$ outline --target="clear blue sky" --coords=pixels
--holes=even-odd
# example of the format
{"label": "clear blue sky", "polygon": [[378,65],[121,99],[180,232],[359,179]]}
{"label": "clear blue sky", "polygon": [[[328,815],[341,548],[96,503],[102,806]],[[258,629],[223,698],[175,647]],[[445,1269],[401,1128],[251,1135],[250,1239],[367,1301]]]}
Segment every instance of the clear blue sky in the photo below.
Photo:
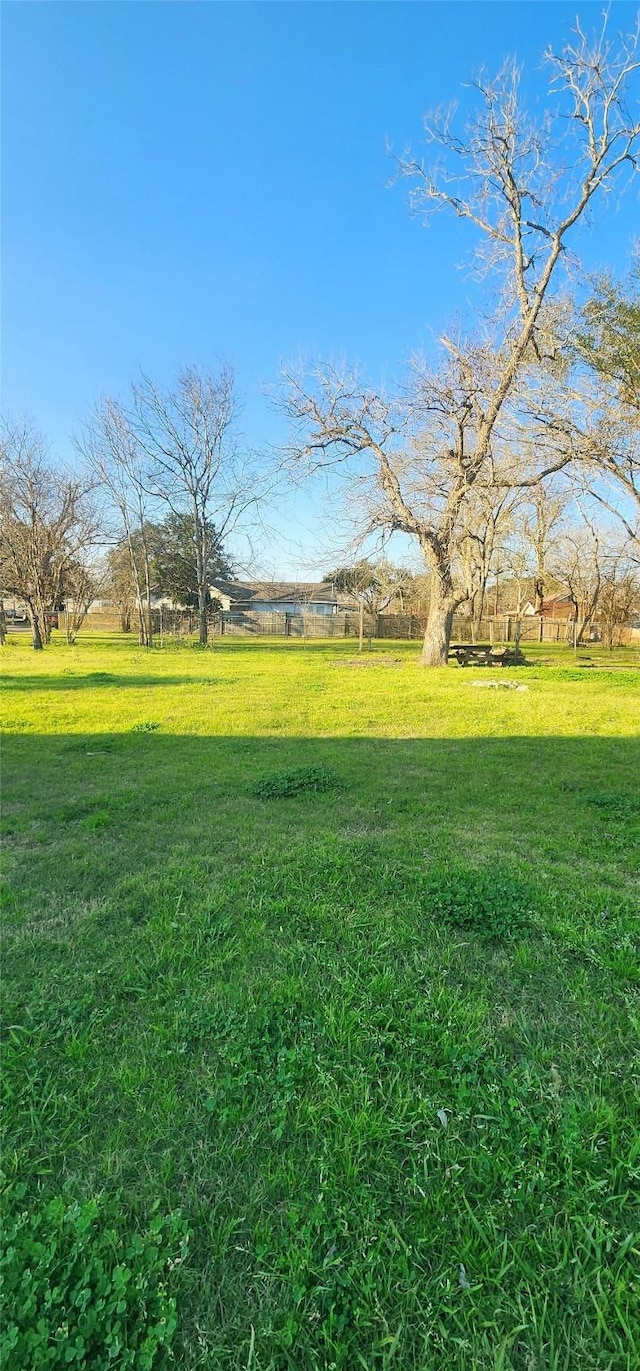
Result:
{"label": "clear blue sky", "polygon": [[[466,240],[461,229],[442,217],[427,231],[408,215],[404,185],[389,186],[392,169],[384,144],[419,146],[422,114],[464,93],[460,86],[484,64],[494,70],[508,53],[524,60],[533,94],[541,88],[540,57],[547,43],[560,46],[578,9],[585,23],[597,23],[602,6],[592,3],[291,3],[54,3],[8,3],[3,6],[3,411],[31,415],[62,456],[69,451],[68,436],[100,393],[122,393],[139,368],[167,381],[184,361],[210,365],[223,356],[236,366],[247,435],[255,444],[278,434],[260,387],[277,379],[279,363],[304,351],[347,355],[364,363],[374,376],[390,375],[453,316],[469,312],[471,286],[459,268]],[[587,265],[624,267],[633,233],[639,233],[638,194],[610,206],[580,245]],[[637,11],[636,4],[612,3],[612,27],[630,29]]]}

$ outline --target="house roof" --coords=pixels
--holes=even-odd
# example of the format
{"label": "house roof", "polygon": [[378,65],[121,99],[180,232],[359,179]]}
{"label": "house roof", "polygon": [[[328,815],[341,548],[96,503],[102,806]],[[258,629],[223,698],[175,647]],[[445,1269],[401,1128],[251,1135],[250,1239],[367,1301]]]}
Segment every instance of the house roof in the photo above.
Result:
{"label": "house roof", "polygon": [[212,590],[229,597],[232,602],[245,604],[257,601],[274,603],[337,603],[352,597],[337,594],[334,585],[330,582],[277,582],[261,581],[249,582],[218,580],[212,584]]}

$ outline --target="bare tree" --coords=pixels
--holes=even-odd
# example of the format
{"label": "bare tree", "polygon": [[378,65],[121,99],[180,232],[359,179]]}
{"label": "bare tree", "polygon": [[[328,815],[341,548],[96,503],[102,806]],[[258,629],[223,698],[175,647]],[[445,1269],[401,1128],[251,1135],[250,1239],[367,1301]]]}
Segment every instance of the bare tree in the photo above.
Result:
{"label": "bare tree", "polygon": [[640,575],[637,565],[629,557],[627,548],[622,550],[609,561],[601,588],[598,612],[604,646],[611,649],[620,643],[624,629],[629,624],[633,614],[640,612]]}
{"label": "bare tree", "polygon": [[86,567],[86,555],[99,539],[99,521],[90,496],[91,482],[68,474],[47,462],[42,437],[27,424],[6,427],[2,440],[0,478],[0,578],[3,590],[21,598],[26,604],[31,624],[33,647],[39,651],[50,639],[52,613],[61,605],[81,567]]}
{"label": "bare tree", "polygon": [[555,571],[558,580],[567,588],[574,612],[575,628],[575,644],[581,644],[596,615],[603,579],[603,539],[600,530],[586,519],[584,523],[573,528],[565,533],[555,561]]}
{"label": "bare tree", "polygon": [[212,526],[220,547],[236,528],[241,517],[258,498],[259,489],[256,475],[239,449],[235,435],[237,412],[234,374],[224,365],[216,375],[190,367],[181,370],[174,387],[161,387],[145,376],[134,387],[129,420],[136,439],[145,453],[151,488],[156,498],[165,502],[175,515],[189,513],[191,524],[198,597],[200,644],[205,647],[208,638],[207,613],[209,594],[207,571],[210,560]]}
{"label": "bare tree", "polygon": [[395,598],[402,600],[403,592],[406,588],[409,578],[407,571],[384,559],[373,561],[366,558],[361,558],[324,574],[324,581],[333,583],[337,591],[350,593],[361,600],[368,614],[375,615],[387,609]]}
{"label": "bare tree", "polygon": [[401,614],[405,613],[406,601],[410,596],[413,586],[414,577],[406,567],[393,563],[384,557],[376,564],[378,594],[374,612],[379,613],[399,610]]}
{"label": "bare tree", "polygon": [[551,592],[562,588],[556,574],[554,558],[567,521],[572,495],[572,485],[551,481],[529,490],[514,493],[517,497],[512,518],[501,547],[501,564],[508,596],[509,608],[517,615],[521,614],[527,604],[539,615],[542,611],[544,598]]}
{"label": "bare tree", "polygon": [[121,632],[126,633],[131,632],[133,615],[138,605],[138,598],[132,570],[130,549],[125,539],[109,550],[107,557],[106,579],[105,584],[106,594],[118,610]]}
{"label": "bare tree", "polygon": [[80,450],[94,468],[121,517],[129,550],[132,580],[136,587],[142,641],[150,642],[153,545],[150,533],[157,525],[157,512],[164,504],[173,518],[190,530],[198,604],[200,642],[205,647],[208,637],[209,575],[213,554],[223,555],[225,539],[235,531],[243,514],[265,494],[269,474],[259,477],[236,441],[237,406],[234,374],[224,365],[216,375],[190,367],[181,369],[174,386],[163,386],[144,375],[132,387],[129,405],[110,399],[101,401],[77,443]]}
{"label": "bare tree", "polygon": [[624,103],[629,82],[636,70],[637,33],[614,44],[604,30],[592,44],[578,27],[574,39],[560,54],[548,53],[551,96],[558,108],[535,124],[521,106],[519,68],[508,63],[493,82],[481,76],[475,87],[481,108],[464,130],[457,132],[453,110],[425,122],[426,142],[440,154],[433,168],[406,155],[399,160],[399,172],[413,181],[413,208],[426,217],[442,208],[470,223],[477,236],[482,268],[491,272],[493,304],[482,343],[443,337],[447,360],[437,372],[415,365],[407,386],[387,396],[363,384],[355,371],[321,364],[309,377],[286,376],[285,406],[293,424],[291,455],[296,462],[352,473],[351,501],[360,499],[364,530],[400,531],[416,539],[431,575],[430,607],[421,661],[426,665],[446,664],[454,611],[466,596],[455,581],[455,564],[469,527],[469,504],[474,488],[533,488],[574,459],[576,446],[560,383],[559,357],[562,314],[555,296],[571,234],[597,197],[634,169],[640,125]]}
{"label": "bare tree", "polygon": [[74,644],[91,605],[101,591],[105,581],[105,572],[94,563],[90,563],[84,558],[74,558],[68,568],[65,578],[65,626],[68,645]]}
{"label": "bare tree", "polygon": [[523,492],[517,489],[498,489],[476,487],[474,500],[470,501],[467,531],[460,541],[460,580],[466,592],[466,599],[471,612],[474,637],[480,632],[480,626],[486,610],[488,589],[491,577],[495,577],[496,601],[494,612],[498,612],[498,578],[509,568],[508,541],[523,505]]}
{"label": "bare tree", "polygon": [[[95,407],[90,419],[76,439],[76,447],[89,466],[120,518],[128,551],[131,582],[134,588],[140,644],[149,647],[152,642],[151,584],[150,563],[151,552],[147,532],[152,501],[149,489],[149,476],[144,449],[138,441],[126,411],[117,401],[104,397]],[[120,565],[120,585],[122,589],[122,569]]]}

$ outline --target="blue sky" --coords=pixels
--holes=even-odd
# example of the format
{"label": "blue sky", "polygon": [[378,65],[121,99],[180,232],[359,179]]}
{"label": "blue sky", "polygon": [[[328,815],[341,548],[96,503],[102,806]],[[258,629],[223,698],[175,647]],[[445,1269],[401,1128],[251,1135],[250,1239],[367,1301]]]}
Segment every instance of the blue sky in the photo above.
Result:
{"label": "blue sky", "polygon": [[[492,71],[508,53],[523,60],[533,100],[542,91],[541,55],[547,44],[561,45],[577,12],[575,3],[252,3],[57,3],[8,3],[3,6],[3,411],[31,415],[62,457],[69,453],[69,435],[101,392],[122,394],[139,368],[166,381],[184,361],[214,365],[221,356],[236,366],[246,437],[253,443],[277,439],[280,427],[261,390],[278,376],[279,363],[305,352],[348,356],[363,363],[375,378],[392,376],[416,347],[428,345],[447,321],[470,315],[473,286],[459,267],[468,241],[460,227],[441,217],[427,230],[409,216],[404,185],[389,186],[393,170],[385,145],[419,147],[422,113],[465,93],[460,86],[484,64]],[[640,219],[637,192],[612,201],[579,245],[587,266],[623,268]],[[613,28],[631,29],[638,6],[615,2],[611,7]],[[585,23],[597,23],[602,6],[583,2],[578,8]],[[293,573],[301,557],[283,547],[280,570]],[[312,513],[301,504],[301,543]]]}

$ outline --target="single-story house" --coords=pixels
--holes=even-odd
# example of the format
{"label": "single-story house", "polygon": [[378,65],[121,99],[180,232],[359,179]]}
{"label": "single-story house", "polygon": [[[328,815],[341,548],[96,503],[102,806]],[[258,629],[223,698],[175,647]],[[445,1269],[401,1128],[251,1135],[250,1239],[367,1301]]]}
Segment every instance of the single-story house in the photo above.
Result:
{"label": "single-story house", "polygon": [[332,582],[248,582],[220,580],[210,586],[211,596],[219,600],[224,612],[259,612],[299,614],[306,610],[312,614],[332,615],[343,609],[353,609],[356,601],[348,594],[338,593]]}
{"label": "single-story house", "polygon": [[575,613],[573,601],[568,594],[561,594],[543,599],[541,607],[538,611],[532,602],[528,602],[523,611],[523,616],[533,616],[541,614],[544,619],[563,620],[573,618]]}

